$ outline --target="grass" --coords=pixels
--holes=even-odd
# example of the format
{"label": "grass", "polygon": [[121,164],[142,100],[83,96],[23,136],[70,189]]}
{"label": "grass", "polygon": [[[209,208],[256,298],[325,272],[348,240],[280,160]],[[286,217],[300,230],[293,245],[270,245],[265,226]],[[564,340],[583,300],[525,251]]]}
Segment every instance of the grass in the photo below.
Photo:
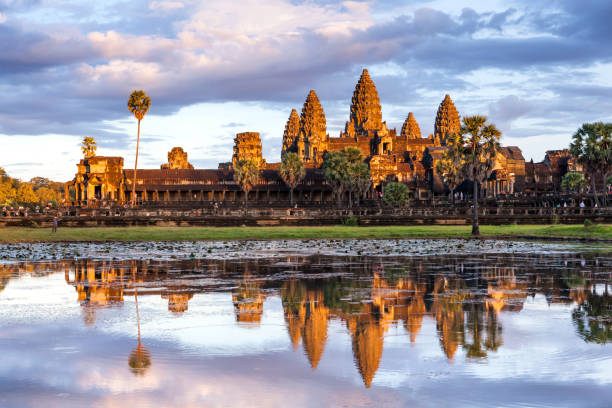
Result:
{"label": "grass", "polygon": [[[130,227],[64,228],[59,228],[56,234],[51,233],[50,228],[26,228],[14,227],[0,228],[0,243],[20,242],[65,241],[108,241],[197,240],[236,240],[259,239],[345,239],[349,238],[366,239],[411,238],[470,238],[471,226],[376,226],[366,227],[340,226],[300,227]],[[587,227],[580,225],[521,225],[481,226],[481,235],[488,238],[527,237],[554,237],[574,239],[587,238],[605,240],[612,240],[612,224],[600,224]]]}

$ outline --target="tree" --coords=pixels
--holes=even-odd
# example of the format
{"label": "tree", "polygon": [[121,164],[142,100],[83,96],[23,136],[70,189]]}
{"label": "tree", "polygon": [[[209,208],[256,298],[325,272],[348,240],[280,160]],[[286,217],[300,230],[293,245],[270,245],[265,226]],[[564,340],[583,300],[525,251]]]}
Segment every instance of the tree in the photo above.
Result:
{"label": "tree", "polygon": [[248,208],[248,195],[251,190],[255,184],[257,184],[259,177],[259,170],[257,166],[254,161],[248,159],[244,159],[237,162],[234,168],[234,179],[241,187],[245,194],[245,208]]}
{"label": "tree", "polygon": [[472,235],[479,235],[478,206],[478,185],[484,181],[489,175],[493,167],[495,157],[500,149],[499,140],[501,136],[501,132],[496,128],[494,124],[486,124],[487,118],[484,116],[476,115],[463,118],[463,123],[458,134],[448,139],[447,144],[451,156],[456,157],[460,166],[460,172],[461,176],[470,180],[473,182],[473,202]]}
{"label": "tree", "polygon": [[137,142],[135,160],[134,174],[132,184],[132,205],[135,205],[136,201],[136,179],[140,132],[140,123],[148,111],[151,105],[151,101],[144,91],[140,90],[132,92],[127,104],[128,108],[133,114],[138,121],[138,125]]}
{"label": "tree", "polygon": [[584,177],[581,173],[575,172],[567,172],[563,177],[561,181],[561,188],[568,191],[577,192],[581,192],[586,185],[586,181]]}
{"label": "tree", "polygon": [[325,152],[322,167],[324,171],[324,176],[327,183],[331,186],[333,194],[336,195],[338,207],[341,207],[341,201],[346,183],[345,173],[347,164],[346,154],[342,151],[338,151],[336,152]]}
{"label": "tree", "polygon": [[[363,166],[358,166],[360,163],[365,165],[360,150],[352,146],[336,152],[325,152],[322,167],[324,171],[324,175],[327,182],[332,188],[333,193],[337,196],[338,207],[342,206],[342,197],[346,191],[350,192],[358,190],[357,185],[363,188],[364,180],[359,181],[358,179],[363,178],[366,172]],[[369,169],[366,173],[369,174]],[[349,202],[351,201],[349,196]]]}
{"label": "tree", "polygon": [[383,195],[383,201],[388,204],[395,207],[400,207],[404,206],[408,203],[409,199],[409,193],[408,188],[405,184],[397,182],[391,182],[384,186]]}
{"label": "tree", "polygon": [[353,164],[349,167],[353,182],[352,181],[352,186],[353,190],[357,195],[357,199],[356,203],[359,207],[360,200],[370,188],[372,184],[371,176],[369,168],[366,163],[361,162]]}
{"label": "tree", "polygon": [[595,123],[585,123],[576,132],[573,136],[573,140],[570,146],[570,152],[582,166],[583,170],[590,182],[593,191],[595,203],[599,206],[599,198],[597,192],[597,177],[602,177],[604,186],[607,177],[612,171],[612,123],[605,124],[601,122]]}
{"label": "tree", "polygon": [[85,158],[89,158],[95,156],[95,155],[97,148],[97,144],[94,138],[92,137],[84,137],[83,142],[82,140],[81,146],[82,154],[83,152]]}
{"label": "tree", "polygon": [[39,203],[43,206],[48,205],[46,204],[50,202],[56,205],[60,200],[60,196],[57,191],[47,187],[42,187],[34,191],[38,199]]}
{"label": "tree", "polygon": [[31,184],[23,182],[19,184],[16,195],[16,201],[21,204],[33,204],[38,203],[39,200],[34,191]]}
{"label": "tree", "polygon": [[301,183],[304,178],[306,173],[304,165],[298,154],[293,152],[288,152],[283,155],[279,171],[281,178],[290,188],[290,199],[292,207],[293,205],[293,194],[295,187]]}
{"label": "tree", "polygon": [[10,179],[9,180],[7,176],[7,180],[0,179],[0,206],[11,205],[15,199],[17,193]]}
{"label": "tree", "polygon": [[[457,150],[453,149],[449,149],[444,152],[441,159],[436,164],[435,170],[447,187],[449,188],[453,206],[455,202],[454,197],[455,188],[463,181],[463,176],[461,172],[462,165],[461,161],[461,157],[457,154]],[[447,140],[450,140],[450,144],[457,143],[451,139],[459,137],[455,133],[448,136]]]}

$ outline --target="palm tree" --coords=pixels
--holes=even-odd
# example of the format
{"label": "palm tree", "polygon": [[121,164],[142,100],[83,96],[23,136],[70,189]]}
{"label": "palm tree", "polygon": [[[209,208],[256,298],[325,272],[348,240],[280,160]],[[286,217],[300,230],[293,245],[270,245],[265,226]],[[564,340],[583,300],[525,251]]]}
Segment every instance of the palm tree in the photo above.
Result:
{"label": "palm tree", "polygon": [[138,129],[135,162],[132,191],[132,205],[135,205],[136,201],[136,181],[137,165],[139,145],[140,129],[140,125],[141,121],[149,110],[151,103],[150,99],[143,90],[136,90],[132,92],[128,101],[128,108],[138,120]]}
{"label": "palm tree", "polygon": [[447,141],[447,145],[450,151],[449,155],[456,156],[461,169],[460,174],[473,182],[473,202],[472,235],[479,235],[478,206],[478,185],[483,182],[492,170],[495,158],[500,149],[500,145],[499,140],[501,136],[501,132],[496,128],[494,124],[486,124],[487,118],[484,116],[476,115],[463,118],[463,124],[460,129],[459,134]]}
{"label": "palm tree", "polygon": [[593,191],[595,203],[599,206],[599,198],[597,192],[597,184],[596,180],[598,176],[603,177],[605,186],[606,177],[612,170],[612,124],[605,124],[601,122],[595,123],[585,123],[576,132],[573,136],[573,141],[570,145],[570,152],[582,166],[584,172],[589,179]]}
{"label": "palm tree", "polygon": [[[461,173],[461,160],[455,149],[449,149],[444,152],[441,159],[435,166],[435,170],[442,180],[450,190],[451,200],[454,207],[455,201],[454,194],[457,187],[463,180],[463,176]],[[450,144],[457,143],[453,139],[459,138],[458,134],[450,134],[447,138]]]}
{"label": "palm tree", "polygon": [[94,138],[92,137],[84,137],[84,138],[81,144],[81,148],[83,155],[84,153],[85,158],[89,158],[95,156],[95,155],[97,148],[97,144]]}
{"label": "palm tree", "polygon": [[283,155],[279,170],[281,178],[290,188],[290,196],[291,206],[293,206],[293,193],[296,186],[301,183],[304,178],[306,173],[304,165],[298,154],[293,152],[288,152]]}
{"label": "palm tree", "polygon": [[234,180],[241,185],[241,187],[245,194],[245,209],[248,208],[248,194],[255,184],[257,184],[259,177],[259,170],[257,166],[254,161],[248,159],[244,159],[238,161],[234,167]]}

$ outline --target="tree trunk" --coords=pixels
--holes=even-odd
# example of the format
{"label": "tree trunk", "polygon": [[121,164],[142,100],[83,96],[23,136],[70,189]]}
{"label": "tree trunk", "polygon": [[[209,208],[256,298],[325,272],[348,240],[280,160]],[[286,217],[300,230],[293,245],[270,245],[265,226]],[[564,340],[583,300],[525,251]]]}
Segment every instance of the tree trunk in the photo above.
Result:
{"label": "tree trunk", "polygon": [[472,235],[478,236],[479,234],[478,208],[478,185],[477,181],[474,180],[473,193],[473,204]]}
{"label": "tree trunk", "polygon": [[352,208],[352,192],[350,189],[348,192],[348,208]]}
{"label": "tree trunk", "polygon": [[248,191],[245,190],[245,210],[248,209]]}
{"label": "tree trunk", "polygon": [[292,208],[294,204],[293,191],[294,193],[294,188],[290,188],[290,203]]}
{"label": "tree trunk", "polygon": [[139,147],[140,124],[141,121],[139,118],[138,122],[137,143],[135,161],[134,174],[133,178],[132,199],[132,206],[135,206],[136,202],[136,184],[137,166]]}
{"label": "tree trunk", "polygon": [[599,201],[599,200],[596,189],[596,176],[594,173],[591,177],[591,182],[595,204],[599,207],[600,206]]}
{"label": "tree trunk", "polygon": [[606,207],[608,206],[608,192],[607,179],[610,174],[611,173],[604,173],[603,176],[603,182],[602,180],[603,187],[602,191],[603,195],[603,200],[602,198],[603,206]]}
{"label": "tree trunk", "polygon": [[455,207],[455,189],[452,189],[451,192],[451,198],[452,206]]}
{"label": "tree trunk", "polygon": [[339,209],[342,208],[342,191],[338,191],[336,195],[337,195],[337,204]]}

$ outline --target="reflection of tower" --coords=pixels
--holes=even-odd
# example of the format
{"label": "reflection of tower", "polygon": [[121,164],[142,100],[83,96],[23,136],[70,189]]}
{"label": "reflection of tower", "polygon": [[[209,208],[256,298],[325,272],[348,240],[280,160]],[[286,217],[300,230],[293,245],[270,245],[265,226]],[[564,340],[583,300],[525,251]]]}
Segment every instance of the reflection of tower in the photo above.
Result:
{"label": "reflection of tower", "polygon": [[301,333],[304,327],[306,312],[305,302],[306,294],[306,287],[303,281],[298,281],[292,280],[284,283],[281,292],[281,296],[285,320],[289,334],[294,350],[297,350],[301,337]]}
{"label": "reflection of tower", "polygon": [[426,308],[424,300],[425,288],[410,281],[407,286],[407,289],[411,290],[412,294],[406,308],[404,323],[406,331],[410,334],[410,339],[411,343],[414,343],[421,328],[423,319],[426,313]]}
{"label": "reflection of tower", "polygon": [[232,298],[237,322],[242,323],[249,323],[260,324],[263,312],[263,305],[264,297],[261,293],[259,286],[248,273],[245,273],[243,280],[239,286],[233,290]]}
{"label": "reflection of tower", "polygon": [[162,299],[168,299],[168,310],[175,313],[182,313],[188,310],[188,301],[193,298],[193,294],[185,293],[173,293],[166,295],[162,295]]}
{"label": "reflection of tower", "polygon": [[70,283],[68,274],[66,277],[67,282],[74,285],[78,295],[78,301],[83,308],[85,324],[90,325],[95,322],[96,309],[123,303],[123,269],[112,268],[106,269],[103,265],[96,267],[93,262],[89,261],[86,263],[76,263],[74,281]]}
{"label": "reflection of tower", "polygon": [[351,333],[354,358],[359,371],[366,387],[369,388],[378,369],[383,350],[383,341],[384,327],[379,320],[371,313],[366,312],[351,316],[346,323]]}
{"label": "reflection of tower", "polygon": [[316,369],[323,353],[327,338],[327,321],[329,313],[329,309],[324,304],[323,290],[308,290],[306,296],[304,324],[302,330],[303,346],[312,368]]}

